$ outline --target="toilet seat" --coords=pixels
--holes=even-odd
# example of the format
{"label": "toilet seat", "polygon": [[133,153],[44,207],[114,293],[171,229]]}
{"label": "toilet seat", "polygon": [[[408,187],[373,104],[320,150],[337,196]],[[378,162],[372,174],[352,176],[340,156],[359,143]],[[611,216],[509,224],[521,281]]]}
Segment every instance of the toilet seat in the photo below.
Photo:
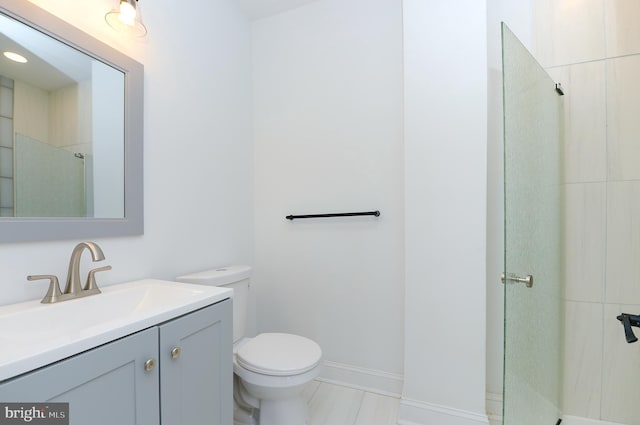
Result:
{"label": "toilet seat", "polygon": [[302,374],[309,371],[317,366],[321,359],[322,353],[318,344],[307,338],[292,334],[276,333],[263,333],[243,343],[236,352],[237,363],[244,368],[255,373],[272,376],[289,376]]}

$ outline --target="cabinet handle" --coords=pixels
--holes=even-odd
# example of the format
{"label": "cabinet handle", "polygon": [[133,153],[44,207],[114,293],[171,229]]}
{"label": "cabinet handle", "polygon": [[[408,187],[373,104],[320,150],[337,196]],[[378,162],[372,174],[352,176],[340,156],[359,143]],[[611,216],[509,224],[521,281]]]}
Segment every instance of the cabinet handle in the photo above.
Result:
{"label": "cabinet handle", "polygon": [[173,349],[172,347],[170,354],[172,359],[175,360],[179,358],[181,353],[181,348],[179,347],[174,347]]}
{"label": "cabinet handle", "polygon": [[155,366],[156,362],[157,361],[153,358],[151,358],[144,363],[144,370],[147,372],[149,372],[153,370]]}

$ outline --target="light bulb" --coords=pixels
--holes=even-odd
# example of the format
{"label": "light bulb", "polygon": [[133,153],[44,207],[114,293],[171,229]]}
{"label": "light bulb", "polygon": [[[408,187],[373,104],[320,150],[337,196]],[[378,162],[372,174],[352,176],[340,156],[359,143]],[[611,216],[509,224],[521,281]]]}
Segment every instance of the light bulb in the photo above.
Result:
{"label": "light bulb", "polygon": [[135,24],[136,12],[136,8],[130,3],[126,1],[122,1],[120,5],[120,12],[119,19],[125,24],[130,26],[134,26]]}
{"label": "light bulb", "polygon": [[144,37],[147,33],[147,29],[141,21],[141,17],[137,8],[137,0],[120,0],[119,6],[114,8],[105,14],[105,20],[107,24],[117,31],[130,34],[139,37]]}

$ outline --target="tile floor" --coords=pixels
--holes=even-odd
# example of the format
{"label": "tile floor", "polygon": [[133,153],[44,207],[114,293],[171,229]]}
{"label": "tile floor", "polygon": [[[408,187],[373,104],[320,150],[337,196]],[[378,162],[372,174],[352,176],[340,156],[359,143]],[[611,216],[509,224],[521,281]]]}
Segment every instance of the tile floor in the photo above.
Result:
{"label": "tile floor", "polygon": [[314,381],[307,386],[304,393],[309,405],[310,425],[396,425],[400,399],[318,381]]}

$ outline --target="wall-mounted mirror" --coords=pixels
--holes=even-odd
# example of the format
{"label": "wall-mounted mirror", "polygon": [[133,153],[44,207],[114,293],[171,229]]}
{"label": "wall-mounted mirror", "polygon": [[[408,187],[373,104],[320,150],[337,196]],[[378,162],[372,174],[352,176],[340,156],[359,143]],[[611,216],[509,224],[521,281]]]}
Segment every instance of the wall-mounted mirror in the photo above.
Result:
{"label": "wall-mounted mirror", "polygon": [[143,234],[142,158],[143,130],[143,66],[137,62],[30,3],[11,0],[0,0],[0,242],[26,241],[132,235]]}

